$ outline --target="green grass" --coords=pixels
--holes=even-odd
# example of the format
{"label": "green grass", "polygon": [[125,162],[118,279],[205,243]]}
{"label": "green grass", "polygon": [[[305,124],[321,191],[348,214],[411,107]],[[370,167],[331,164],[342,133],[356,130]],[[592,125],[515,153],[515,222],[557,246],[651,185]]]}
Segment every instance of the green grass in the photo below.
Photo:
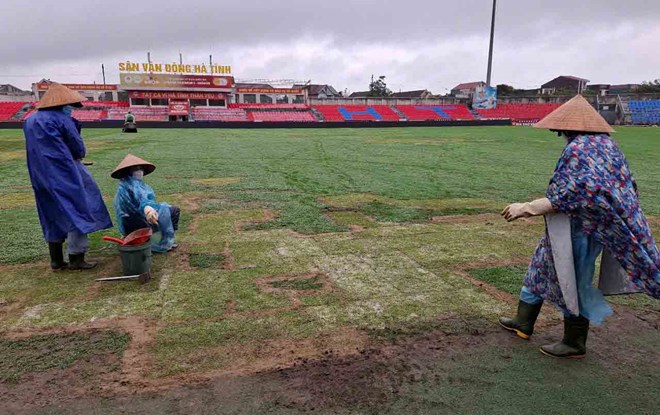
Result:
{"label": "green grass", "polygon": [[520,291],[521,285],[521,281],[527,270],[527,267],[523,266],[513,266],[509,267],[497,267],[482,269],[476,269],[469,271],[474,277],[494,286],[499,289],[513,295],[517,295]]}
{"label": "green grass", "polygon": [[[296,341],[343,329],[356,330],[379,339],[398,339],[438,328],[449,333],[472,332],[490,324],[510,307],[462,278],[459,270],[469,270],[473,276],[514,295],[519,289],[525,267],[485,267],[531,254],[543,231],[542,219],[505,223],[497,213],[508,203],[541,197],[564,143],[546,131],[520,127],[328,129],[303,130],[141,130],[138,135],[125,136],[112,129],[84,131],[93,173],[110,209],[117,182],[108,175],[128,151],[157,164],[157,170],[146,179],[161,200],[182,207],[177,253],[154,256],[153,279],[146,285],[130,283],[99,285],[93,279],[121,273],[116,247],[101,241],[102,234],[118,235],[116,229],[92,235],[90,256],[101,259],[101,266],[92,272],[51,273],[25,166],[22,133],[18,130],[0,130],[0,331],[87,323],[91,320],[143,315],[158,325],[158,332],[147,354],[154,367],[154,377],[190,372],[224,369],[258,355],[261,347],[281,341]],[[507,363],[486,363],[496,352],[487,351],[446,370],[454,377],[443,378],[443,393],[429,392],[428,399],[449,402],[464,414],[502,405],[499,395],[515,397],[516,367],[527,371],[522,390],[539,400],[542,409],[549,412],[548,399],[560,396],[558,369],[525,352]],[[639,184],[642,205],[656,232],[660,232],[660,130],[621,127],[616,137],[627,156]],[[622,404],[587,383],[590,376],[598,378],[597,386],[612,391],[611,380],[598,365],[587,365],[584,373],[571,380],[611,408],[620,409]],[[276,291],[263,289],[260,281],[274,276],[324,272],[333,290],[296,296],[295,291],[321,289],[320,279],[271,282]],[[657,301],[619,296],[612,301],[643,312],[657,311]],[[463,370],[470,374],[466,379],[478,379],[482,369],[488,382],[467,389],[459,374]],[[426,396],[424,391],[411,389],[414,396]],[[6,368],[14,380],[22,374]],[[71,361],[56,355],[53,362]]]}
{"label": "green grass", "polygon": [[298,279],[293,279],[278,281],[274,281],[270,283],[271,286],[276,288],[290,290],[318,290],[322,288],[323,284],[317,276],[312,278]]}
{"label": "green grass", "polygon": [[112,354],[121,355],[127,346],[130,339],[129,334],[112,331],[85,333],[38,335],[23,339],[12,340],[0,337],[0,382],[17,382],[26,373],[45,371],[54,368],[66,368],[80,360],[85,360],[95,355]]}
{"label": "green grass", "polygon": [[204,268],[221,267],[226,257],[222,254],[203,254],[189,254],[189,263],[192,267],[197,268]]}

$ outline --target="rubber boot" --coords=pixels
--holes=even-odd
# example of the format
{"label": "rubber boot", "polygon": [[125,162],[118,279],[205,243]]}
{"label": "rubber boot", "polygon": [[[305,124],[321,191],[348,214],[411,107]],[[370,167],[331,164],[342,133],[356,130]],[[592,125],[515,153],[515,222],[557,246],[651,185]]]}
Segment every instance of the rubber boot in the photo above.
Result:
{"label": "rubber boot", "polygon": [[51,242],[48,243],[49,249],[50,258],[51,260],[50,265],[53,270],[59,270],[66,269],[69,265],[64,261],[63,250],[63,243]]}
{"label": "rubber boot", "polygon": [[81,254],[69,254],[69,258],[70,262],[69,267],[70,270],[84,270],[91,269],[97,266],[96,262],[89,263],[85,261],[85,254],[83,253]]}
{"label": "rubber boot", "polygon": [[540,351],[544,354],[552,357],[565,358],[571,358],[575,359],[584,357],[586,353],[586,342],[589,329],[589,320],[581,316],[577,317],[572,316],[564,318],[564,336],[562,341],[553,344],[541,346]]}
{"label": "rubber boot", "polygon": [[500,325],[506,329],[515,332],[521,339],[529,339],[534,330],[534,326],[542,306],[542,302],[538,304],[532,304],[519,300],[517,315],[513,318],[509,318],[501,317],[499,320]]}

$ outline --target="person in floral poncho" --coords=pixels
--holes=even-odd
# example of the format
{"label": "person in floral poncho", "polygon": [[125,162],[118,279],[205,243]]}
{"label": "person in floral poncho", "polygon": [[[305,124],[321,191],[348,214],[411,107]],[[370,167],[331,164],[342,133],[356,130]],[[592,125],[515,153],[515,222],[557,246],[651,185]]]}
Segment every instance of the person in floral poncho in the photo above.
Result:
{"label": "person in floral poncho", "polygon": [[[544,198],[527,203],[515,203],[506,207],[502,213],[508,222],[523,217],[546,215],[546,231],[531,260],[520,295],[517,315],[513,318],[500,318],[500,325],[527,340],[532,334],[535,322],[544,300],[555,304],[564,313],[564,336],[562,341],[540,347],[541,352],[549,356],[578,358],[586,355],[586,342],[590,321],[597,325],[613,312],[599,289],[592,285],[597,256],[603,253],[603,268],[607,257],[620,269],[626,288],[620,291],[607,293],[643,292],[654,298],[660,298],[660,253],[639,204],[637,187],[625,157],[609,134],[614,131],[582,96],[578,95],[536,124],[535,128],[547,128],[566,138],[567,144],[557,164]],[[564,214],[570,222],[570,237],[558,244],[548,230],[552,216]],[[564,273],[561,266],[562,260],[556,254],[561,251],[572,253],[571,272]],[[570,307],[568,286],[577,290],[576,306]],[[573,280],[563,285],[566,275]],[[601,269],[601,286],[604,277]]]}

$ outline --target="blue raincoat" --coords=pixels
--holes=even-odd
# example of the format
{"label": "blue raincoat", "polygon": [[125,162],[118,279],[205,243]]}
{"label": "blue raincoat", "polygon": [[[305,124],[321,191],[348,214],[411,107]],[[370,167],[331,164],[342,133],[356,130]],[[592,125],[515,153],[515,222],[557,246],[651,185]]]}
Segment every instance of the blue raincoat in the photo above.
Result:
{"label": "blue raincoat", "polygon": [[80,124],[61,110],[40,110],[25,121],[24,132],[26,141],[27,165],[36,201],[37,210],[45,239],[49,242],[63,242],[69,232],[76,231],[85,234],[113,227],[112,222],[98,187],[93,178],[81,161],[85,156],[86,151],[80,132]]}
{"label": "blue raincoat", "polygon": [[153,208],[159,213],[158,225],[154,230],[161,233],[161,237],[159,241],[152,237],[152,251],[159,252],[166,252],[170,250],[174,244],[175,231],[173,225],[171,217],[170,205],[166,203],[157,203],[155,194],[152,188],[142,180],[129,176],[121,179],[114,201],[114,205],[116,212],[119,231],[122,235],[127,236],[126,223],[142,223],[144,227],[150,227],[144,214],[144,209],[147,205]]}

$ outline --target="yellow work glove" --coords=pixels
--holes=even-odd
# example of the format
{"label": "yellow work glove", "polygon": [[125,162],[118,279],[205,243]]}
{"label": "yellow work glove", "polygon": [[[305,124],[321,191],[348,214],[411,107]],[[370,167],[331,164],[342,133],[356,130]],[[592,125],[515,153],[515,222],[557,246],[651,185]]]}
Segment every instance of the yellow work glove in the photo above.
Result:
{"label": "yellow work glove", "polygon": [[527,217],[543,215],[553,212],[554,210],[549,199],[545,198],[541,198],[527,203],[514,203],[509,205],[502,211],[501,215],[508,221],[512,221],[522,217],[528,218]]}
{"label": "yellow work glove", "polygon": [[158,220],[159,218],[158,213],[153,207],[147,206],[144,209],[144,213],[146,217],[147,222],[153,225],[157,225],[158,224]]}

